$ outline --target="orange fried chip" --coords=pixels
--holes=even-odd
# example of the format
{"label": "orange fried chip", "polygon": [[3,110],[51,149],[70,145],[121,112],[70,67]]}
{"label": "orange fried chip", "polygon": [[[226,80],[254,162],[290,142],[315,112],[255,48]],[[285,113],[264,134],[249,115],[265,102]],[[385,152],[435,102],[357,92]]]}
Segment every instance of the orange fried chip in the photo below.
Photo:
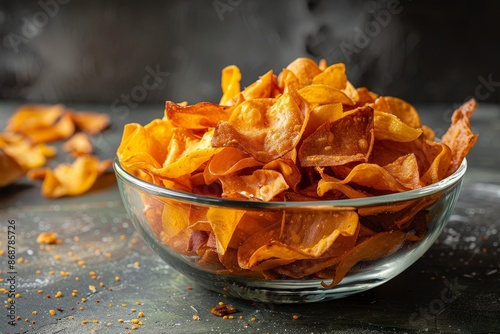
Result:
{"label": "orange fried chip", "polygon": [[52,198],[56,198],[64,196],[73,196],[82,194],[88,191],[94,184],[100,174],[102,174],[102,169],[99,160],[93,156],[88,155],[86,156],[79,157],[71,164],[63,163],[59,165],[53,170],[47,168],[42,187],[42,193],[45,197]]}
{"label": "orange fried chip", "polygon": [[318,75],[322,73],[322,71],[314,61],[308,58],[298,58],[288,65],[286,69],[293,73],[299,82],[300,86],[303,87],[311,84],[312,80]]}
{"label": "orange fried chip", "polygon": [[93,145],[88,135],[83,132],[82,133],[78,133],[72,136],[69,140],[64,143],[63,148],[66,152],[68,152],[74,156],[79,156],[83,155],[92,154],[93,150]]}
{"label": "orange fried chip", "polygon": [[229,107],[224,106],[207,102],[201,102],[194,105],[183,106],[169,101],[167,101],[165,108],[165,117],[172,122],[172,126],[188,129],[204,129],[214,127],[220,122],[228,119],[230,115],[228,111]]}
{"label": "orange fried chip", "polygon": [[399,231],[391,231],[389,232],[382,232],[368,238],[343,255],[340,262],[336,268],[335,272],[335,276],[333,280],[330,284],[322,283],[323,287],[327,288],[331,288],[337,285],[347,273],[353,267],[358,263],[362,261],[372,261],[391,254],[398,250],[406,238],[406,234]]}
{"label": "orange fried chip", "polygon": [[207,165],[204,172],[204,178],[206,183],[209,184],[215,181],[218,177],[231,174],[247,168],[262,166],[263,164],[239,149],[231,147],[225,147],[219,152],[215,154]]}
{"label": "orange fried chip", "polygon": [[227,67],[222,70],[221,88],[222,88],[223,95],[219,103],[222,105],[232,105],[231,101],[237,97],[240,93],[240,88],[241,72],[237,66],[232,65]]}
{"label": "orange fried chip", "polygon": [[278,87],[276,82],[277,78],[274,74],[272,70],[269,71],[249,86],[244,89],[241,93],[246,100],[250,99],[265,98],[274,98],[280,91]]}
{"label": "orange fried chip", "polygon": [[281,233],[281,223],[277,223],[267,227],[247,238],[239,248],[237,253],[239,266],[243,269],[251,269],[261,262],[265,260],[276,258],[280,260],[285,260],[293,261],[307,258],[308,257],[297,250],[287,246],[279,241],[279,237]]}
{"label": "orange fried chip", "polygon": [[375,110],[374,115],[374,126],[375,138],[378,140],[382,140],[386,139],[394,141],[403,142],[407,142],[412,141],[416,139],[422,134],[423,130],[420,128],[414,128],[406,124],[394,115],[381,111]]}
{"label": "orange fried chip", "polygon": [[414,128],[418,128],[422,127],[421,121],[419,116],[416,110],[412,105],[405,101],[401,99],[395,97],[385,96],[384,99],[388,104],[390,108],[390,113],[398,117],[402,121],[409,126]]}
{"label": "orange fried chip", "polygon": [[314,105],[320,105],[336,103],[341,103],[345,105],[354,105],[354,102],[341,90],[332,87],[327,85],[319,84],[313,84],[301,88],[298,92],[306,101]]}
{"label": "orange fried chip", "polygon": [[266,162],[279,158],[294,149],[301,137],[309,116],[309,106],[295,92],[284,94],[275,101],[270,99],[258,99],[245,101],[236,108],[228,121],[220,123],[216,128],[212,143],[213,147],[223,147],[227,146],[238,147],[252,156],[259,161]]}
{"label": "orange fried chip", "polygon": [[[358,231],[359,227],[358,215],[353,211],[319,211],[296,212],[292,211],[286,213],[282,226],[282,230],[279,241],[288,246],[301,252],[309,257],[318,258],[328,251],[340,235],[348,237],[356,235]],[[280,257],[278,253],[276,257]]]}
{"label": "orange fried chip", "polygon": [[88,134],[93,135],[101,132],[108,127],[110,123],[110,119],[109,115],[102,113],[92,112],[78,111],[78,112],[72,110],[69,114],[72,120],[78,129]]}
{"label": "orange fried chip", "polygon": [[322,125],[312,134],[304,140],[299,150],[299,158],[301,166],[305,167],[320,166],[328,166],[343,165],[350,162],[362,162],[367,161],[372,149],[374,141],[373,128],[373,109],[369,107],[360,107],[352,111],[347,112],[340,118],[333,122],[329,122]]}
{"label": "orange fried chip", "polygon": [[253,199],[263,201],[270,201],[277,195],[288,189],[289,186],[281,173],[273,170],[268,170],[260,169],[255,171],[250,175],[234,175],[220,176],[220,180],[223,188],[223,196],[229,198],[240,198]]}
{"label": "orange fried chip", "polygon": [[287,69],[283,69],[279,76],[278,77],[278,86],[281,90],[284,93],[288,93],[293,90],[294,92],[302,87],[300,83],[298,78],[296,77],[294,73]]}
{"label": "orange fried chip", "polygon": [[42,143],[34,145],[26,140],[22,140],[8,145],[2,149],[19,164],[23,169],[23,170],[27,171],[33,168],[37,168],[45,165],[47,161],[47,158],[51,158],[56,154],[56,150],[54,147],[48,146]]}
{"label": "orange fried chip", "polygon": [[343,112],[343,108],[341,103],[335,103],[331,104],[320,105],[316,107],[311,111],[309,119],[303,134],[304,139],[312,133],[323,124],[327,122],[332,122],[336,120],[342,116]]}
{"label": "orange fried chip", "polygon": [[65,113],[60,116],[56,123],[49,126],[36,128],[31,130],[25,130],[23,133],[30,139],[33,144],[41,143],[59,140],[69,138],[75,131],[75,126],[69,113]]}
{"label": "orange fried chip", "polygon": [[17,163],[17,161],[7,154],[4,150],[0,148],[0,169],[2,172],[0,175],[0,187],[6,186],[14,182],[20,178],[25,174],[25,170]]}
{"label": "orange fried chip", "polygon": [[347,84],[347,78],[345,74],[345,66],[343,63],[334,64],[329,66],[322,72],[316,75],[312,80],[312,84],[318,84],[325,85],[341,90],[345,89]]}
{"label": "orange fried chip", "polygon": [[147,128],[135,123],[128,123],[124,128],[121,143],[117,150],[117,155],[126,170],[132,173],[132,171],[127,168],[134,162],[146,162],[155,167],[160,167],[166,158],[167,148],[159,140],[162,138],[156,138],[149,132]]}
{"label": "orange fried chip", "polygon": [[230,241],[237,226],[244,214],[246,210],[239,210],[222,208],[210,207],[206,215],[215,236],[216,247],[218,254],[224,254],[226,251]]}
{"label": "orange fried chip", "polygon": [[195,171],[204,163],[208,161],[212,156],[222,149],[211,146],[214,130],[213,128],[203,134],[201,138],[186,130],[179,128],[175,128],[173,131],[173,135],[168,149],[168,153],[162,168],[155,170],[155,173],[164,177],[171,178],[179,177]]}
{"label": "orange fried chip", "polygon": [[8,119],[5,130],[9,131],[22,133],[28,135],[34,131],[41,129],[52,127],[63,114],[66,111],[62,105],[23,105]]}
{"label": "orange fried chip", "polygon": [[470,125],[470,119],[477,105],[477,103],[473,98],[460,106],[452,115],[452,123],[448,130],[442,137],[441,142],[451,148],[451,162],[446,175],[450,175],[458,169],[463,160],[477,140],[478,136],[472,133]]}

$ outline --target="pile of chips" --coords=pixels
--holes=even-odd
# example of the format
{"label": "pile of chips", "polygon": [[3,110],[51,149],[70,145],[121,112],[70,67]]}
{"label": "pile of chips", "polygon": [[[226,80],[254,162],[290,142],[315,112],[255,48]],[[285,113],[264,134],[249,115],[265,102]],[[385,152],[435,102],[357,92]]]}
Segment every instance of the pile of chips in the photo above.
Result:
{"label": "pile of chips", "polygon": [[[109,125],[109,116],[105,114],[77,111],[67,109],[62,105],[22,105],[8,120],[5,128],[0,134],[0,164],[2,172],[0,176],[0,187],[11,184],[26,175],[29,179],[38,179],[43,180],[41,192],[45,197],[52,198],[77,195],[84,193],[91,189],[98,177],[111,167],[111,160],[100,161],[93,153],[93,145],[90,136],[100,133]],[[46,145],[47,142],[65,141],[62,149],[76,159],[71,164],[63,163],[52,169],[44,167],[50,158],[54,157],[57,153],[56,147]]]}
{"label": "pile of chips", "polygon": [[[202,102],[194,104],[167,102],[163,117],[144,125],[127,123],[117,155],[121,166],[131,174],[145,181],[164,187],[196,194],[231,199],[268,202],[275,201],[298,202],[363,198],[398,193],[427,186],[443,179],[455,172],[477,139],[471,130],[469,119],[477,104],[471,99],[454,112],[450,128],[440,141],[435,141],[434,132],[422,124],[415,107],[398,98],[378,95],[363,87],[356,88],[347,80],[344,63],[328,66],[324,60],[318,64],[310,59],[300,57],[285,67],[277,77],[271,70],[243,90],[240,86],[241,74],[237,66],[227,66],[222,73],[222,97],[219,103]],[[324,287],[334,287],[357,262],[378,259],[394,252],[404,243],[420,240],[425,234],[428,218],[426,209],[436,201],[438,195],[384,206],[354,209],[290,210],[248,210],[183,204],[143,193],[144,213],[158,238],[176,252],[187,255],[198,255],[198,265],[214,270],[268,279],[316,277],[334,279]]]}

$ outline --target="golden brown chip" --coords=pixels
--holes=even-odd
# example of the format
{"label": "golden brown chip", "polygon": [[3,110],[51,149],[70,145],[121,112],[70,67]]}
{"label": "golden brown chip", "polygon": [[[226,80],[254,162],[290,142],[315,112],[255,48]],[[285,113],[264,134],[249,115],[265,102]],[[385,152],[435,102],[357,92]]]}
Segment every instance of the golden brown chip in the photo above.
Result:
{"label": "golden brown chip", "polygon": [[233,175],[220,176],[220,180],[222,184],[223,191],[222,196],[229,198],[241,198],[265,201],[270,201],[276,196],[289,188],[289,186],[281,173],[273,170],[268,170],[260,169],[255,171],[250,175]]}
{"label": "golden brown chip", "polygon": [[45,165],[47,161],[47,159],[53,157],[56,153],[56,148],[48,146],[42,143],[34,145],[28,140],[23,140],[18,142],[10,144],[7,146],[3,147],[3,150],[11,157],[26,171],[35,168],[41,167]]}
{"label": "golden brown chip", "polygon": [[343,278],[351,268],[361,261],[372,261],[391,254],[397,251],[406,238],[406,234],[399,231],[392,231],[388,232],[382,232],[368,238],[343,255],[340,262],[336,268],[335,272],[335,276],[333,280],[330,284],[322,283],[323,287],[327,288],[331,288],[337,285]]}
{"label": "golden brown chip", "polygon": [[78,129],[88,134],[92,135],[97,134],[101,132],[108,127],[110,123],[110,118],[108,114],[102,113],[82,111],[72,111],[68,113],[70,114],[72,120]]}
{"label": "golden brown chip", "polygon": [[453,113],[451,125],[447,131],[442,137],[441,142],[451,148],[451,162],[446,175],[450,175],[456,171],[469,151],[474,145],[477,140],[478,135],[473,134],[470,125],[470,119],[477,105],[477,103],[473,98],[463,104]]}
{"label": "golden brown chip", "polygon": [[85,156],[79,157],[71,164],[63,163],[57,166],[54,170],[48,169],[46,171],[42,186],[42,193],[45,197],[52,198],[56,198],[64,196],[73,196],[82,194],[88,191],[94,184],[98,177],[102,172],[99,161],[96,157],[89,155]]}
{"label": "golden brown chip", "polygon": [[332,87],[327,85],[319,84],[313,84],[301,88],[298,92],[306,101],[315,106],[320,105],[328,104],[339,103],[346,105],[354,105],[354,102],[341,90]]}
{"label": "golden brown chip", "polygon": [[283,156],[295,148],[301,137],[310,113],[308,105],[298,94],[292,92],[284,94],[275,101],[271,99],[256,99],[243,102],[236,108],[228,121],[220,123],[216,128],[212,143],[213,147],[225,147],[229,146],[239,148],[251,155],[258,161],[267,162]]}
{"label": "golden brown chip", "polygon": [[347,84],[347,78],[345,74],[345,66],[342,62],[337,64],[334,64],[329,66],[322,72],[316,75],[312,80],[312,84],[318,84],[330,86],[339,90],[345,89]]}
{"label": "golden brown chip", "polygon": [[0,175],[0,187],[6,186],[14,182],[20,178],[25,174],[25,170],[17,163],[17,161],[7,154],[4,150],[0,148],[0,169],[2,172]]}
{"label": "golden brown chip", "polygon": [[303,138],[306,138],[322,125],[327,122],[332,122],[336,120],[342,116],[343,112],[343,108],[341,103],[330,104],[320,105],[316,107],[311,111],[309,119],[303,134]]}
{"label": "golden brown chip", "polygon": [[383,98],[388,104],[390,108],[390,113],[396,116],[402,121],[409,126],[414,128],[418,128],[422,127],[421,121],[417,111],[412,105],[405,101],[401,99],[394,97],[387,96]]}
{"label": "golden brown chip", "polygon": [[83,131],[72,136],[69,140],[64,143],[63,148],[65,151],[76,157],[82,155],[93,154],[93,145],[89,137]]}
{"label": "golden brown chip", "polygon": [[342,117],[333,122],[329,122],[322,125],[312,134],[304,140],[299,150],[299,159],[301,167],[330,166],[342,165],[352,162],[367,162],[373,146],[374,139],[373,126],[373,109],[369,107],[361,107],[352,111],[344,113]]}
{"label": "golden brown chip", "polygon": [[8,120],[5,130],[7,131],[23,133],[23,134],[28,135],[32,132],[41,129],[52,127],[63,114],[66,111],[62,105],[23,105],[17,109],[17,110]]}
{"label": "golden brown chip", "polygon": [[374,121],[375,139],[380,140],[390,140],[400,142],[409,142],[414,140],[418,138],[423,132],[421,128],[414,128],[406,124],[394,115],[384,112],[375,110],[374,115]]}
{"label": "golden brown chip", "polygon": [[263,98],[274,98],[280,91],[278,86],[276,82],[277,78],[272,71],[269,71],[249,86],[244,89],[241,93],[245,100]]}
{"label": "golden brown chip", "polygon": [[311,84],[312,80],[318,75],[322,73],[321,69],[318,66],[314,61],[308,58],[298,58],[288,65],[286,69],[293,73],[298,80],[301,87],[303,87]]}
{"label": "golden brown chip", "polygon": [[237,66],[232,65],[227,67],[222,70],[221,88],[222,88],[223,95],[219,103],[222,105],[232,105],[232,100],[236,98],[240,93],[240,88],[241,72]]}
{"label": "golden brown chip", "polygon": [[214,127],[221,121],[225,121],[229,118],[231,109],[225,106],[206,102],[201,102],[194,105],[182,106],[167,100],[165,108],[165,115],[166,119],[170,120],[173,126],[188,129],[204,129]]}

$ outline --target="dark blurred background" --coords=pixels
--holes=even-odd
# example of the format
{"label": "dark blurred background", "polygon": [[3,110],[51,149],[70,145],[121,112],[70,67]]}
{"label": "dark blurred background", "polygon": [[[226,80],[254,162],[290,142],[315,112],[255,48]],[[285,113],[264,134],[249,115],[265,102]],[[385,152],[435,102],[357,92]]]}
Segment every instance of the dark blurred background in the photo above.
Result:
{"label": "dark blurred background", "polygon": [[482,101],[500,103],[500,1],[454,1],[380,0],[360,1],[294,0],[207,0],[134,1],[128,0],[66,0],[14,1],[0,0],[0,100],[54,103],[108,103],[114,112],[144,103],[162,103],[166,100],[195,102],[202,101],[218,101],[221,95],[220,72],[228,64],[239,65],[243,75],[242,86],[248,85],[269,69],[280,70],[297,57],[325,58],[329,63],[345,62],[348,76],[355,86],[366,86],[380,94],[398,96],[415,103],[458,103],[471,96]]}

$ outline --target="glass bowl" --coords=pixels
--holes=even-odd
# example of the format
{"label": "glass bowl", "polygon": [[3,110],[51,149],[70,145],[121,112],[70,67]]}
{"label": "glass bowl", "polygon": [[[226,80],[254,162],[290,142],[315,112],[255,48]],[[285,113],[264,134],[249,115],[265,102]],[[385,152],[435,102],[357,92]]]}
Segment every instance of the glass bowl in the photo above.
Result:
{"label": "glass bowl", "polygon": [[[322,301],[340,298],[367,290],[383,284],[409,267],[429,249],[440,233],[448,220],[457,201],[467,164],[465,159],[455,173],[439,182],[419,189],[400,193],[357,199],[351,199],[298,202],[266,202],[239,200],[231,200],[193,194],[161,187],[141,180],[125,171],[116,159],[114,166],[122,199],[134,226],[148,244],[161,258],[178,271],[207,289],[223,294],[255,301],[278,303],[302,303]],[[406,237],[382,256],[375,251],[366,252],[335,286],[331,287],[332,279],[328,275],[338,269],[340,263],[322,258],[295,260],[286,260],[287,254],[283,253],[283,259],[268,258],[261,270],[234,268],[234,256],[225,256],[222,260],[213,249],[222,246],[213,240],[207,240],[207,227],[214,215],[207,218],[208,211],[215,212],[221,221],[242,211],[254,218],[254,224],[242,233],[235,233],[227,249],[228,255],[231,242],[241,245],[259,230],[269,230],[274,223],[279,225],[285,215],[309,217],[309,228],[315,229],[314,234],[322,233],[322,229],[329,229],[339,216],[356,213],[359,218],[360,233],[366,238],[374,231],[398,235],[404,232]],[[200,246],[203,242],[212,245],[212,251],[200,252]],[[281,233],[293,234],[286,224],[281,226]],[[308,274],[315,265],[322,269],[312,274]],[[320,217],[321,222],[316,224],[313,217]]]}

